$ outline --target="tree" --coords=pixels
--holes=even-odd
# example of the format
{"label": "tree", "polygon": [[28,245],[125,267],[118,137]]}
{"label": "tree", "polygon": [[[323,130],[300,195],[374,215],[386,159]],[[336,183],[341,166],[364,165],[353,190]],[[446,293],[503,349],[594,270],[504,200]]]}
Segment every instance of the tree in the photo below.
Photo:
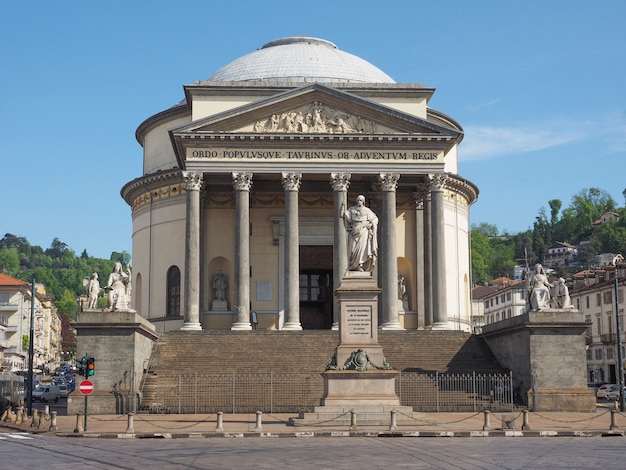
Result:
{"label": "tree", "polygon": [[61,242],[58,238],[54,238],[52,242],[51,247],[44,253],[52,258],[62,258],[63,254],[67,249],[67,244]]}
{"label": "tree", "polygon": [[562,206],[562,202],[558,199],[553,199],[547,202],[550,206],[551,210],[551,218],[550,222],[553,227],[557,222],[558,220],[558,214]]}
{"label": "tree", "polygon": [[17,274],[19,267],[19,258],[17,254],[14,250],[4,250],[0,252],[0,273],[4,273],[13,277]]}
{"label": "tree", "polygon": [[56,301],[56,304],[58,311],[64,313],[69,319],[75,320],[77,314],[79,310],[79,306],[76,300],[76,294],[68,289],[64,289],[61,299]]}
{"label": "tree", "polygon": [[130,263],[131,257],[129,253],[125,251],[120,252],[112,252],[110,259],[110,260],[114,262],[119,261],[123,266],[125,265],[129,265]]}

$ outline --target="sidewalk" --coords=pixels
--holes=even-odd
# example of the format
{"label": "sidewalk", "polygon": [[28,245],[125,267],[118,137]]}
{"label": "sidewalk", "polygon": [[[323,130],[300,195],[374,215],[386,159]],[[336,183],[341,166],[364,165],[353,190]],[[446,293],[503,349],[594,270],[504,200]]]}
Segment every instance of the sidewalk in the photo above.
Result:
{"label": "sidewalk", "polygon": [[[484,412],[472,413],[419,413],[414,425],[400,426],[390,431],[389,426],[359,426],[357,418],[355,430],[346,425],[338,426],[329,421],[312,425],[294,427],[288,425],[289,418],[297,417],[296,413],[284,414],[222,414],[222,430],[217,428],[218,416],[201,414],[143,414],[114,416],[108,415],[89,415],[87,419],[87,431],[83,431],[84,416],[60,416],[56,418],[57,430],[50,429],[52,420],[48,416],[39,427],[31,427],[31,420],[21,426],[8,423],[1,423],[5,427],[24,432],[36,432],[68,437],[131,438],[242,437],[389,436],[422,437],[486,437],[503,436],[507,437],[578,436],[624,435],[626,428],[626,414],[615,411],[608,407],[599,407],[595,413],[541,412],[528,412],[526,416],[528,426],[524,426],[524,414],[520,411],[508,413],[493,412],[486,417]],[[487,420],[489,429],[484,428]]]}

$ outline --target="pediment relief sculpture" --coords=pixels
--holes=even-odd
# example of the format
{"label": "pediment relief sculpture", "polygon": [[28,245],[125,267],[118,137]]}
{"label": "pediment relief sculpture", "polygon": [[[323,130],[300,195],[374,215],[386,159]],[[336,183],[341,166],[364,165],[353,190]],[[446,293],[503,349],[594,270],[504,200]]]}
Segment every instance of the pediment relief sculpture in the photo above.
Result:
{"label": "pediment relief sculpture", "polygon": [[257,121],[254,125],[254,131],[269,133],[273,132],[298,133],[324,133],[337,134],[360,133],[370,134],[379,133],[389,133],[389,130],[380,130],[375,122],[356,116],[332,109],[324,105],[320,101],[316,101],[309,107],[273,115],[268,118]]}

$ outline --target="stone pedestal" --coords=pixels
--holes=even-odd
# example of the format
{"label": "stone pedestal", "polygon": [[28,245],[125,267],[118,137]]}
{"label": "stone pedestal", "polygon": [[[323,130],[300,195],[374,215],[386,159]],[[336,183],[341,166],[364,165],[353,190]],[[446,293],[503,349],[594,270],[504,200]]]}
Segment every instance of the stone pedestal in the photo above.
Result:
{"label": "stone pedestal", "polygon": [[[73,325],[77,332],[77,344],[76,357],[82,357],[86,354],[95,359],[95,374],[88,379],[94,383],[94,392],[88,396],[88,414],[122,414],[136,410],[140,394],[140,386],[143,373],[151,354],[153,342],[159,337],[153,325],[134,311],[120,311],[112,312],[100,310],[88,310],[78,314],[77,320]],[[78,390],[78,384],[86,378],[76,376],[77,389],[68,396],[68,414],[72,415],[84,410],[84,397]]]}
{"label": "stone pedestal", "polygon": [[211,310],[214,311],[227,311],[228,309],[226,300],[213,300],[211,306]]}
{"label": "stone pedestal", "polygon": [[398,371],[388,370],[368,370],[364,371],[346,370],[332,370],[323,373],[325,385],[324,396],[321,402],[323,406],[345,407],[349,408],[375,406],[399,406],[399,399],[395,392],[395,381]]}
{"label": "stone pedestal", "polygon": [[585,332],[589,325],[584,321],[583,314],[577,310],[565,309],[546,309],[539,311],[533,311],[495,323],[484,326],[483,333],[490,348],[500,363],[511,370],[513,374],[513,386],[519,397],[527,399],[527,404],[533,411],[583,411],[596,412],[596,403],[594,391],[587,387],[586,366]]}
{"label": "stone pedestal", "polygon": [[[399,408],[400,403],[395,391],[395,383],[397,371],[392,370],[384,358],[382,348],[378,343],[378,297],[380,290],[369,272],[356,272],[350,271],[341,281],[335,293],[337,297],[340,310],[339,333],[340,342],[328,370],[323,373],[325,388],[320,407],[316,407],[314,415],[302,414],[299,420],[294,420],[293,425],[317,419],[333,420],[350,410],[357,409],[360,416],[367,416],[368,424],[388,424],[390,408]],[[404,412],[410,415],[412,410],[405,408]]]}

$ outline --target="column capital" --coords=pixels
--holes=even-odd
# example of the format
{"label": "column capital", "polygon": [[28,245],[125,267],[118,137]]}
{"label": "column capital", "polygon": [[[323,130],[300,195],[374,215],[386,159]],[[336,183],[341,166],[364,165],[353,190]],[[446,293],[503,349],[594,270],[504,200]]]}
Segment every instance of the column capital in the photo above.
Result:
{"label": "column capital", "polygon": [[252,184],[252,178],[253,174],[249,172],[232,172],[233,186],[234,190],[241,191],[250,191]]}
{"label": "column capital", "polygon": [[334,191],[347,191],[350,184],[351,173],[330,173],[330,179],[331,185]]}
{"label": "column capital", "polygon": [[301,183],[302,173],[288,172],[282,172],[282,182],[283,186],[286,191],[298,191],[300,187]]}
{"label": "column capital", "polygon": [[429,200],[430,196],[430,182],[426,183],[421,183],[416,185],[415,189],[412,193],[413,199],[415,203],[417,209],[423,209],[424,204]]}
{"label": "column capital", "polygon": [[197,172],[183,171],[182,174],[183,179],[186,185],[186,190],[191,191],[198,191],[201,189],[203,182],[203,176],[202,172]]}
{"label": "column capital", "polygon": [[448,177],[448,173],[444,172],[439,173],[428,174],[431,185],[432,191],[443,191],[445,184],[445,182]]}
{"label": "column capital", "polygon": [[400,177],[399,173],[380,173],[378,177],[382,192],[383,191],[391,191],[395,192],[397,188],[398,182]]}

